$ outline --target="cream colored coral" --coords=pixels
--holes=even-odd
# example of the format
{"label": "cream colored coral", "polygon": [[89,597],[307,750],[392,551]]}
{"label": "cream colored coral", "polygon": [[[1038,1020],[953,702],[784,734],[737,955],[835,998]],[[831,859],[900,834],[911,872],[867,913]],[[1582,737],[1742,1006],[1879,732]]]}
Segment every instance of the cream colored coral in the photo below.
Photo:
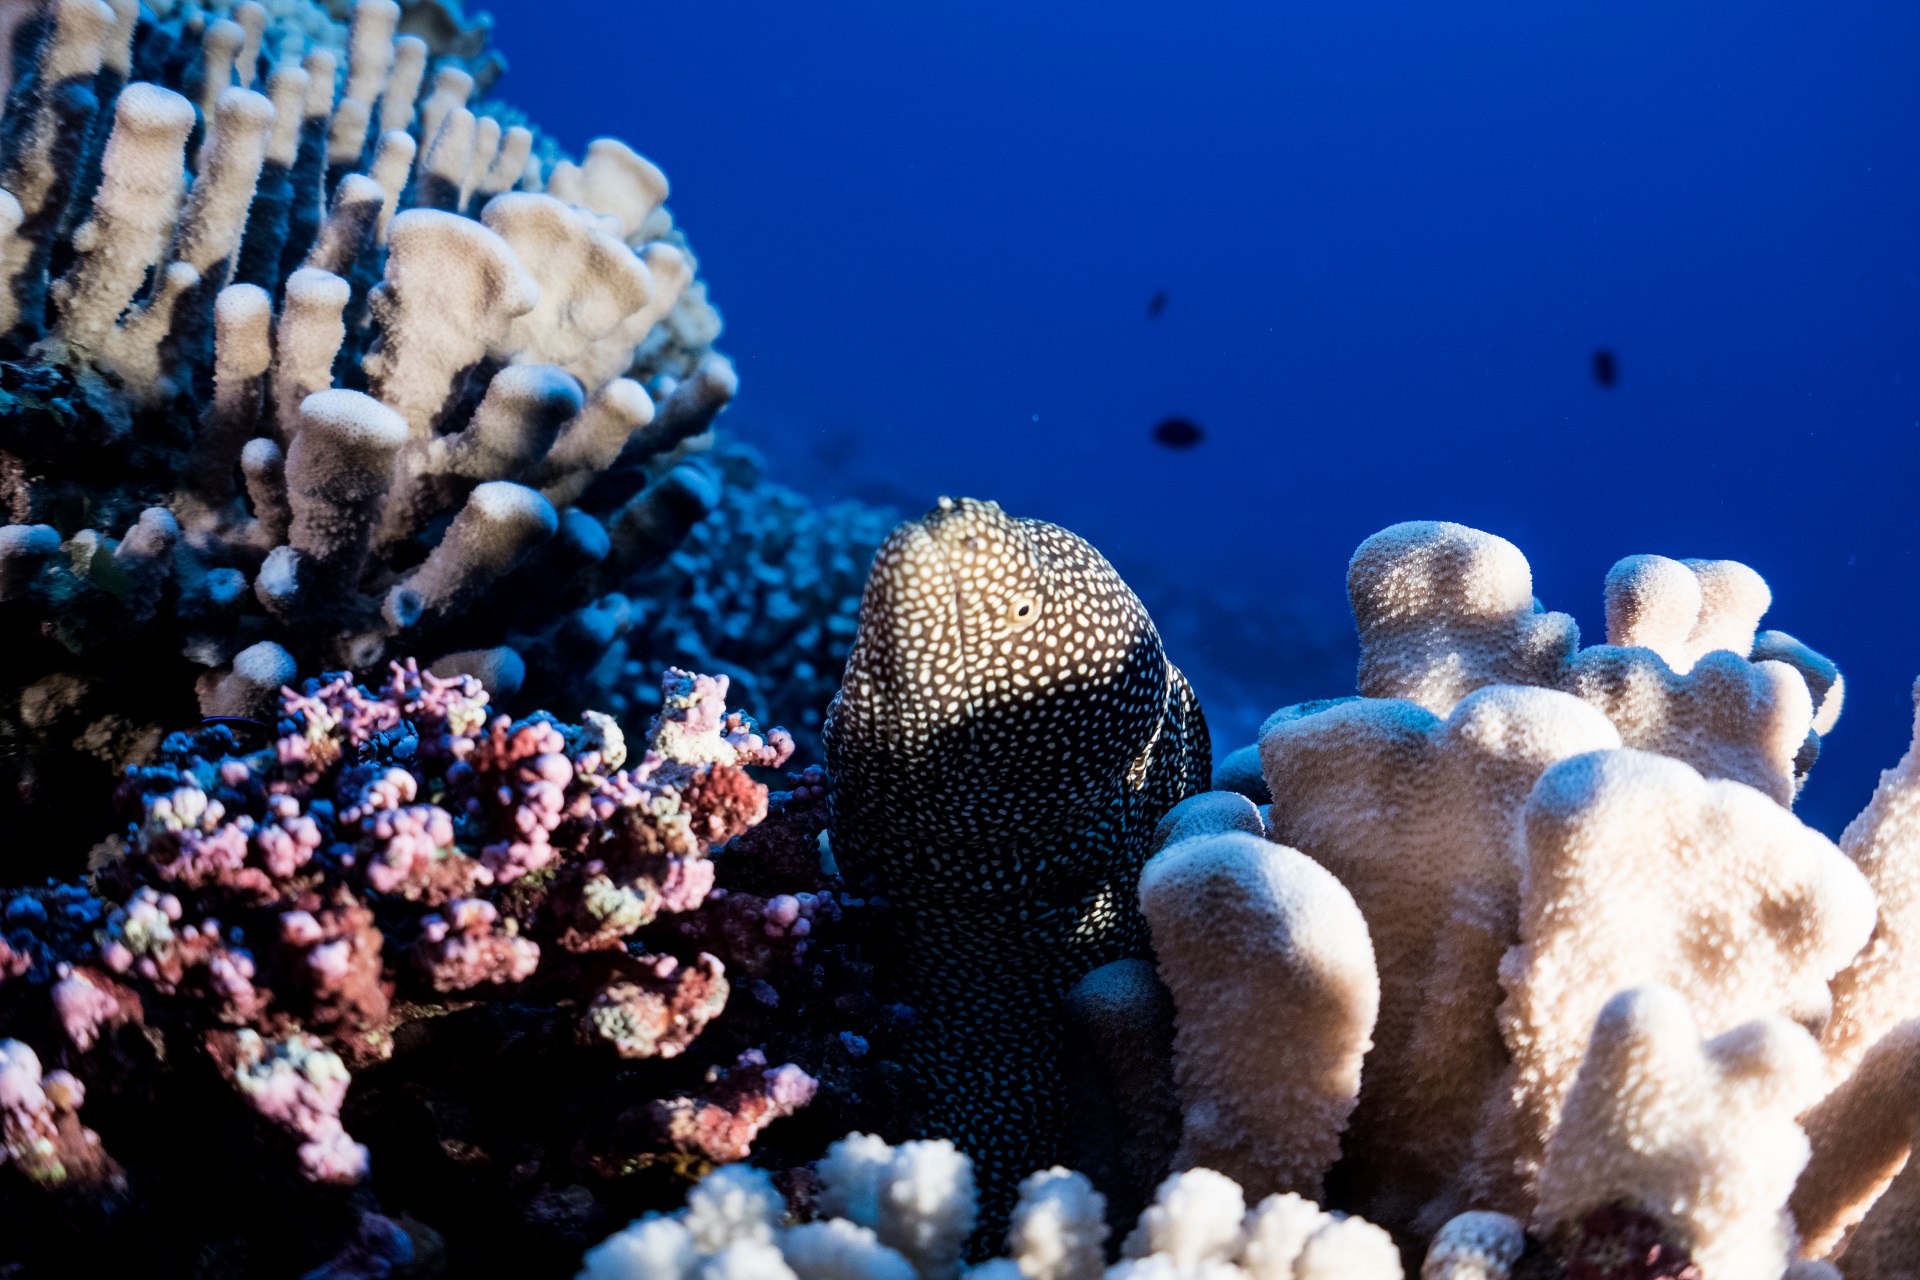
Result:
{"label": "cream colored coral", "polygon": [[390,624],[404,628],[421,621],[437,621],[457,614],[497,579],[512,569],[535,547],[553,537],[559,520],[551,505],[534,490],[506,481],[494,481],[476,486],[427,560],[391,590],[385,612]]}
{"label": "cream colored coral", "polygon": [[579,166],[562,160],[549,177],[546,191],[559,199],[614,219],[621,239],[631,242],[656,208],[663,204],[669,193],[669,182],[659,169],[616,138],[599,138],[590,142]]}
{"label": "cream colored coral", "polygon": [[81,353],[96,354],[104,349],[120,317],[166,249],[186,191],[185,143],[195,123],[194,107],[185,97],[159,86],[137,81],[124,87],[117,100],[113,125],[102,158],[102,175],[87,219],[74,233],[75,266],[50,286],[58,336]]}
{"label": "cream colored coral", "polygon": [[[655,289],[650,270],[630,248],[567,204],[548,195],[510,192],[491,199],[481,214],[482,222],[505,239],[540,286],[540,301],[532,310],[514,321],[507,340],[516,361],[558,365],[584,380],[594,371],[591,357],[594,344],[608,338],[651,301]],[[599,386],[585,383],[589,394]],[[631,349],[624,363],[631,364]]]}
{"label": "cream colored coral", "polygon": [[117,21],[115,11],[101,0],[50,0],[41,9],[48,28],[40,40],[36,70],[22,121],[10,121],[14,131],[9,164],[0,175],[0,186],[18,201],[28,233],[0,240],[0,317],[9,329],[20,320],[38,326],[41,316],[20,314],[15,293],[44,265],[50,222],[72,176],[74,138],[59,98],[67,81],[88,81],[100,71],[108,42],[113,39]]}
{"label": "cream colored coral", "polygon": [[1845,694],[1845,678],[1832,661],[1784,632],[1769,630],[1757,633],[1749,658],[1756,663],[1771,660],[1783,662],[1798,672],[1807,684],[1815,709],[1812,727],[1815,734],[1823,736],[1833,731],[1844,704]]}
{"label": "cream colored coral", "polygon": [[400,15],[400,6],[393,0],[357,0],[353,9],[346,80],[330,126],[327,157],[329,167],[358,165],[369,129],[373,105],[385,89],[395,61],[394,37]]}
{"label": "cream colored coral", "polygon": [[1920,1273],[1920,1162],[1910,1162],[1868,1212],[1855,1231],[1839,1261],[1839,1272],[1847,1280],[1911,1280]]}
{"label": "cream colored coral", "polygon": [[1637,555],[1618,561],[1608,573],[1604,587],[1608,645],[1649,648],[1658,653],[1675,672],[1685,674],[1704,654],[1723,649],[1744,658],[1752,652],[1758,623],[1771,604],[1771,593],[1763,578],[1749,567],[1734,561],[1674,560],[1658,555]]}
{"label": "cream colored coral", "polygon": [[1033,1173],[1020,1184],[1019,1198],[1012,1215],[1007,1238],[1008,1254],[1028,1280],[1100,1280],[1104,1267],[1104,1246],[1109,1232],[1105,1219],[1105,1199],[1084,1175],[1057,1167]]}
{"label": "cream colored coral", "polygon": [[1782,805],[1790,805],[1795,793],[1796,759],[1813,721],[1813,705],[1805,680],[1784,662],[1753,663],[1727,650],[1708,652],[1684,674],[1676,674],[1659,655],[1648,649],[1597,646],[1583,650],[1571,661],[1561,686],[1606,712],[1619,729],[1625,745],[1683,760],[1706,776],[1740,781],[1766,794]]}
{"label": "cream colored coral", "polygon": [[1409,700],[1365,699],[1337,704],[1313,715],[1272,719],[1260,740],[1261,761],[1272,796],[1270,839],[1299,849],[1339,877],[1365,916],[1380,979],[1380,1011],[1345,1154],[1358,1162],[1371,1195],[1360,1207],[1375,1220],[1405,1228],[1422,1205],[1457,1177],[1468,1161],[1481,1106],[1504,1062],[1493,1011],[1499,999],[1498,966],[1502,953],[1517,941],[1518,863],[1513,853],[1518,819],[1541,772],[1569,756],[1620,746],[1620,736],[1605,716],[1576,697],[1545,689],[1496,684],[1469,693],[1444,721]]}
{"label": "cream colored coral", "polygon": [[647,243],[638,253],[651,275],[654,291],[651,300],[631,316],[616,330],[594,344],[584,364],[583,382],[593,385],[627,372],[635,356],[635,349],[645,342],[658,324],[675,308],[693,281],[693,267],[687,256],[672,245],[661,241]]}
{"label": "cream colored coral", "polygon": [[1443,716],[1471,690],[1489,684],[1557,685],[1562,668],[1578,647],[1578,626],[1565,614],[1536,612],[1529,565],[1517,547],[1503,539],[1456,524],[1426,521],[1397,524],[1366,539],[1353,555],[1348,571],[1348,590],[1360,639],[1359,691],[1366,696],[1408,698]]}
{"label": "cream colored coral", "polygon": [[1750,787],[1704,778],[1683,763],[1635,750],[1580,755],[1548,769],[1534,789],[1525,813],[1526,868],[1521,892],[1520,943],[1503,958],[1499,975],[1507,994],[1498,1016],[1512,1063],[1476,1141],[1482,1203],[1511,1212],[1530,1208],[1530,1184],[1603,1005],[1617,992],[1639,986],[1670,986],[1686,1000],[1704,1036],[1713,1036],[1756,1017],[1781,1016],[1815,1025],[1829,1012],[1827,981],[1856,954],[1872,930],[1873,902],[1863,877],[1828,840]]}
{"label": "cream colored coral", "polygon": [[1846,1230],[1859,1222],[1910,1158],[1914,1142],[1920,1138],[1920,1018],[1898,1026],[1879,1038],[1847,1078],[1801,1119],[1812,1145],[1812,1156],[1794,1190],[1790,1205],[1803,1239],[1803,1252],[1812,1258],[1830,1255]]}
{"label": "cream colored coral", "polygon": [[1712,1280],[1776,1280],[1789,1264],[1797,1242],[1786,1199],[1808,1155],[1808,1142],[1793,1118],[1819,1095],[1821,1077],[1820,1053],[1807,1031],[1782,1018],[1766,1018],[1738,1025],[1703,1043],[1685,995],[1651,985],[1620,992],[1603,1007],[1545,1154],[1532,1228],[1544,1238],[1601,1207],[1621,1202],[1654,1216]]}
{"label": "cream colored coral", "polygon": [[372,394],[404,416],[415,439],[427,439],[454,389],[454,378],[505,341],[513,320],[534,308],[540,291],[503,239],[476,221],[441,211],[414,208],[393,218],[385,280],[371,292],[371,306],[382,332],[364,362]]}
{"label": "cream colored coral", "polygon": [[1916,709],[1914,742],[1896,766],[1883,772],[1869,805],[1844,830],[1839,845],[1865,876],[1877,899],[1877,919],[1870,943],[1832,983],[1834,1009],[1821,1037],[1836,1079],[1845,1074],[1893,1026],[1920,1013],[1920,684],[1913,686]]}
{"label": "cream colored coral", "polygon": [[1234,792],[1208,791],[1189,796],[1166,813],[1157,825],[1149,846],[1150,852],[1156,853],[1161,849],[1189,838],[1238,831],[1257,836],[1267,833],[1259,810],[1245,797]]}
{"label": "cream colored coral", "polygon": [[343,177],[335,189],[331,204],[301,267],[343,275],[351,272],[355,263],[373,244],[379,219],[384,206],[385,192],[377,181],[366,175],[354,173]]}
{"label": "cream colored coral", "polygon": [[632,434],[652,421],[655,406],[643,387],[628,378],[616,378],[599,389],[572,420],[565,424],[535,474],[533,482],[556,507],[564,507],[578,500],[597,476],[617,459]]}
{"label": "cream colored coral", "polygon": [[286,281],[276,335],[273,380],[278,425],[282,438],[290,443],[299,432],[300,408],[308,396],[332,386],[332,365],[345,339],[344,310],[350,299],[351,288],[345,280],[329,272],[305,266],[292,273]]}
{"label": "cream colored coral", "polygon": [[1362,1055],[1367,1051],[1379,1002],[1379,983],[1365,923],[1351,896],[1332,874],[1305,855],[1240,831],[1181,841],[1162,850],[1146,864],[1138,889],[1162,974],[1176,1005],[1175,1076],[1186,1115],[1175,1167],[1207,1166],[1258,1192],[1318,1193],[1321,1180],[1339,1153],[1340,1135],[1357,1099]]}
{"label": "cream colored coral", "polygon": [[423,82],[430,50],[425,41],[414,35],[401,35],[393,41],[393,59],[387,83],[382,92],[380,103],[379,129],[382,134],[407,130],[413,122],[419,90]]}
{"label": "cream colored coral", "polygon": [[1788,805],[1796,790],[1796,764],[1814,720],[1808,684],[1789,664],[1747,661],[1755,624],[1768,599],[1764,582],[1752,570],[1730,561],[1685,562],[1638,556],[1616,565],[1607,585],[1610,634],[1658,647],[1578,646],[1578,629],[1567,615],[1541,612],[1531,595],[1531,571],[1519,550],[1503,540],[1459,525],[1420,522],[1393,526],[1363,543],[1349,568],[1349,592],[1361,640],[1360,690],[1365,696],[1405,696],[1442,715],[1470,689],[1492,683],[1528,684],[1563,689],[1595,704],[1613,720],[1626,746],[1671,755],[1712,776],[1746,782]]}
{"label": "cream colored coral", "polygon": [[1243,1191],[1233,1180],[1211,1169],[1197,1168],[1166,1178],[1126,1241],[1122,1255],[1131,1260],[1107,1272],[1111,1280],[1335,1280],[1401,1280],[1399,1252],[1387,1232],[1363,1219],[1328,1213],[1295,1193],[1269,1195],[1250,1211],[1245,1211]]}

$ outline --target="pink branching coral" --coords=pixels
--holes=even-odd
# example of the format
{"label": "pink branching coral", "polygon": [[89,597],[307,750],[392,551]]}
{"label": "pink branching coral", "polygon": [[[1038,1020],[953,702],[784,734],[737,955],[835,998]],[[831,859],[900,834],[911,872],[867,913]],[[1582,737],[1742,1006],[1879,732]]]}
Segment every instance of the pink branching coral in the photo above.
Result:
{"label": "pink branching coral", "polygon": [[82,1125],[77,1117],[85,1099],[85,1086],[66,1070],[56,1070],[43,1075],[40,1060],[31,1047],[17,1040],[0,1040],[0,1157],[0,1164],[9,1163],[32,1180],[44,1184],[99,1184],[118,1179],[120,1172],[101,1147],[99,1136]]}
{"label": "pink branching coral", "polygon": [[450,902],[443,912],[424,918],[420,936],[409,953],[413,964],[436,992],[463,991],[487,982],[498,984],[524,981],[537,967],[540,953],[536,942],[517,936],[517,923],[510,918],[501,926],[497,910],[485,900],[461,899]]}
{"label": "pink branching coral", "polygon": [[595,1033],[627,1058],[679,1056],[726,1004],[730,990],[720,960],[702,952],[691,965],[683,965],[671,955],[645,958],[626,975],[611,981],[594,997],[588,1016]]}
{"label": "pink branching coral", "polygon": [[793,1063],[769,1069],[765,1054],[758,1050],[743,1051],[731,1069],[711,1068],[701,1094],[651,1102],[647,1108],[649,1119],[666,1142],[676,1150],[698,1154],[718,1164],[746,1159],[754,1139],[771,1121],[790,1115],[813,1100],[819,1083]]}
{"label": "pink branching coral", "polygon": [[[650,1160],[740,1160],[769,1124],[828,1089],[843,1100],[894,1095],[875,1085],[883,1045],[902,1017],[880,1006],[840,939],[872,907],[819,866],[824,816],[818,771],[778,798],[746,771],[785,763],[791,741],[724,708],[725,681],[672,672],[660,714],[637,754],[611,719],[589,713],[583,724],[489,716],[486,693],[472,677],[438,678],[404,662],[378,690],[333,675],[286,691],[275,736],[249,749],[223,724],[167,739],[157,763],[130,770],[118,794],[130,826],[123,842],[102,852],[93,893],[61,885],[1,896],[0,1032],[38,1038],[74,1075],[52,1074],[10,1114],[21,1168],[50,1169],[80,1142],[103,1170],[118,1131],[91,1139],[72,1117],[88,1087],[126,1103],[136,1088],[184,1098],[165,1112],[190,1130],[228,1098],[237,1106],[220,1124],[266,1147],[264,1157],[228,1150],[235,1174],[380,1189],[384,1160],[410,1184],[416,1126],[404,1117],[415,1089],[444,1090],[443,1052],[489,1059],[519,1097],[575,1098],[564,1111],[487,1118],[487,1132],[430,1140],[426,1152],[497,1149],[500,1192],[559,1206],[621,1201],[616,1183],[579,1188],[578,1144],[595,1136],[590,1166],[612,1180]],[[732,1031],[708,1049],[701,1035],[729,1010],[734,955],[755,986]],[[19,1043],[15,1075],[39,1081],[35,1050]],[[736,867],[736,889],[717,888],[721,865]]]}

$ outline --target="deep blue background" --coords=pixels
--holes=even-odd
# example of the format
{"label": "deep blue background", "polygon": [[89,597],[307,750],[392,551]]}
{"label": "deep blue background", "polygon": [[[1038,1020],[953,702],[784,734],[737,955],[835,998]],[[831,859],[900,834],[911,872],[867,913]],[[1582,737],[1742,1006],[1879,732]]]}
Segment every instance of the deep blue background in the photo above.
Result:
{"label": "deep blue background", "polygon": [[[823,496],[855,494],[918,509],[939,492],[972,493],[1076,528],[1178,610],[1210,594],[1228,602],[1165,624],[1178,659],[1197,667],[1222,738],[1245,734],[1260,700],[1352,691],[1344,617],[1344,563],[1364,535],[1402,518],[1456,519],[1512,538],[1533,561],[1537,594],[1601,641],[1601,582],[1626,553],[1741,558],[1769,578],[1777,602],[1768,620],[1835,657],[1850,681],[1849,705],[1800,811],[1835,833],[1905,747],[1920,656],[1914,489],[1920,407],[1920,5],[1588,0],[1098,3],[711,0],[675,6],[612,0],[492,0],[510,70],[498,88],[572,149],[603,132],[620,135],[665,167],[745,382],[729,422],[769,452],[776,477]],[[1173,411],[1201,421],[1210,438],[1186,455],[1155,447],[1148,428]],[[1588,377],[1590,350],[1617,350],[1621,384],[1605,392]],[[1145,304],[1164,288],[1171,302],[1157,321]]]}

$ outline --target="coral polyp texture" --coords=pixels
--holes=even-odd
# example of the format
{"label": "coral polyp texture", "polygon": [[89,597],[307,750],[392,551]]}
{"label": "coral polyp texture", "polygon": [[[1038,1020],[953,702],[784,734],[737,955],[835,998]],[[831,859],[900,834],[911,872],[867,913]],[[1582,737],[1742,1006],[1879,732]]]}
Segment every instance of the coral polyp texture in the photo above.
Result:
{"label": "coral polyp texture", "polygon": [[792,740],[725,707],[726,680],[670,670],[649,735],[631,747],[612,718],[590,712],[582,724],[495,715],[475,677],[438,678],[399,662],[376,690],[335,675],[285,691],[276,730],[220,725],[167,737],[152,764],[128,771],[118,797],[129,828],[123,848],[98,858],[90,880],[5,893],[0,1038],[0,1094],[9,1189],[0,1202],[9,1258],[43,1269],[73,1256],[190,1258],[207,1247],[253,1253],[274,1274],[295,1272],[386,1231],[380,1206],[429,1220],[462,1260],[491,1254],[546,1268],[565,1266],[598,1233],[672,1192],[680,1178],[752,1153],[769,1124],[813,1107],[828,1127],[888,1123],[900,1088],[888,1051],[902,1017],[876,1000],[858,940],[876,906],[819,868],[825,786],[816,768],[775,796],[748,772],[786,764]]}
{"label": "coral polyp texture", "polygon": [[[1274,712],[1255,746],[1229,755],[1216,779],[1241,795],[1196,795],[1170,814],[1141,886],[1172,1011],[1168,1069],[1149,1064],[1129,1087],[1175,1093],[1189,1132],[1245,1108],[1232,1136],[1280,1168],[1310,1144],[1316,1126],[1297,1118],[1322,1080],[1350,1079],[1351,1122],[1309,1167],[1329,1202],[1387,1227],[1427,1280],[1541,1276],[1892,1280],[1920,1258],[1907,1163],[1915,1138],[1913,1079],[1920,1001],[1906,954],[1915,867],[1912,754],[1892,770],[1838,845],[1798,820],[1790,805],[1838,717],[1844,684],[1834,664],[1787,634],[1759,629],[1771,595],[1759,574],[1735,562],[1631,556],[1605,580],[1607,644],[1583,648],[1573,620],[1534,601],[1529,564],[1510,542],[1458,525],[1410,522],[1370,537],[1354,555],[1348,581],[1360,641],[1359,692]],[[1255,899],[1272,903],[1257,945],[1289,960],[1276,972],[1241,956],[1248,932],[1215,884],[1253,860],[1251,831],[1282,847]],[[1219,1013],[1258,1007],[1286,1036],[1288,1095],[1274,1101],[1254,1017]],[[1373,973],[1335,985],[1360,958],[1346,921],[1357,910]]]}
{"label": "coral polyp texture", "polygon": [[[578,1280],[690,1280],[697,1276],[747,1274],[769,1280],[1010,1280],[1120,1280],[1203,1275],[1223,1280],[1401,1280],[1400,1255],[1386,1232],[1361,1219],[1327,1211],[1295,1193],[1271,1194],[1250,1205],[1239,1183],[1202,1166],[1164,1179],[1152,1205],[1119,1237],[1109,1230],[1105,1200],[1084,1175],[1056,1165],[1021,1180],[1007,1230],[995,1234],[1005,1253],[962,1271],[963,1247],[981,1212],[971,1161],[946,1140],[920,1140],[895,1147],[872,1135],[855,1133],[834,1145],[819,1163],[812,1194],[802,1205],[782,1196],[764,1172],[735,1166],[710,1175],[690,1192],[685,1210],[641,1219],[589,1250]],[[1106,1267],[1116,1248],[1122,1261]]]}
{"label": "coral polyp texture", "polygon": [[[106,831],[97,799],[112,772],[149,760],[165,729],[201,715],[268,718],[281,683],[325,669],[376,677],[388,659],[411,655],[444,674],[475,674],[505,704],[536,666],[541,704],[573,716],[617,693],[639,728],[664,664],[715,657],[752,682],[756,710],[789,713],[810,741],[851,637],[852,600],[877,534],[776,498],[766,513],[751,462],[708,460],[712,422],[737,388],[694,257],[666,209],[666,176],[627,144],[603,137],[575,162],[484,90],[501,64],[486,48],[487,26],[446,0],[151,5],[125,0],[26,0],[7,8],[14,74],[0,131],[0,631],[10,657],[0,738],[5,821],[34,835],[10,853],[12,877],[70,869]],[[695,558],[706,595],[660,573],[689,530],[739,487],[730,521],[757,525],[744,546]],[[720,583],[708,559],[745,559],[760,588]],[[633,628],[675,643],[614,652]]]}

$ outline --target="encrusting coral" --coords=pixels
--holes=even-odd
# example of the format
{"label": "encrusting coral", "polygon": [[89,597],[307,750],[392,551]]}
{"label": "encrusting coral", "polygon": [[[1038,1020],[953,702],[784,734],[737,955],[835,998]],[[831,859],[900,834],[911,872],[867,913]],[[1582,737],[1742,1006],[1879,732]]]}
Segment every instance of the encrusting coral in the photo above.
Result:
{"label": "encrusting coral", "polygon": [[994,503],[943,498],[934,512],[898,527],[879,551],[862,601],[858,634],[825,728],[836,860],[851,873],[877,875],[894,907],[893,980],[919,1015],[906,1053],[926,1092],[925,1131],[958,1141],[979,1163],[987,1231],[1005,1222],[1017,1178],[1060,1157],[1065,1136],[1064,1093],[1058,1077],[1064,998],[1085,972],[1142,951],[1145,933],[1133,897],[1149,840],[1166,810],[1204,785],[1211,754],[1200,709],[1137,599],[1097,550],[1056,525],[1008,516]]}
{"label": "encrusting coral", "polygon": [[6,893],[0,1088],[9,1163],[68,1207],[50,1222],[42,1199],[0,1196],[0,1215],[23,1260],[46,1264],[86,1231],[99,1257],[225,1238],[289,1261],[322,1256],[387,1198],[429,1217],[463,1257],[569,1258],[620,1208],[634,1213],[685,1173],[745,1157],[770,1122],[815,1105],[828,1125],[887,1122],[898,1088],[886,1049],[904,1019],[876,1000],[859,944],[862,919],[881,909],[818,867],[825,792],[817,768],[777,797],[747,772],[785,764],[791,740],[725,708],[726,681],[671,670],[649,736],[632,751],[612,718],[589,712],[583,724],[495,716],[473,677],[437,678],[404,663],[375,691],[336,675],[287,690],[275,736],[222,724],[168,737],[154,764],[128,771],[119,799],[132,824],[125,848],[98,861],[91,882]]}
{"label": "encrusting coral", "polygon": [[[751,678],[761,710],[819,713],[851,638],[851,600],[877,531],[830,523],[741,477],[751,464],[704,461],[712,422],[737,389],[694,258],[666,210],[665,176],[622,142],[598,139],[575,164],[501,104],[476,98],[497,67],[478,25],[441,0],[367,0],[330,10],[306,0],[218,7],[47,0],[46,15],[13,28],[20,68],[0,124],[0,300],[0,520],[0,627],[13,657],[0,736],[7,824],[28,831],[12,877],[68,871],[106,829],[87,820],[113,771],[149,759],[167,725],[200,713],[261,718],[291,673],[346,668],[372,677],[390,657],[419,653],[439,672],[476,674],[504,704],[538,667],[544,704],[572,715],[618,691],[637,731],[663,666],[711,650]],[[761,614],[742,623],[737,585],[717,612],[670,597],[661,562],[728,496],[733,526],[757,522],[755,545],[729,553],[763,576]],[[613,652],[635,624],[675,633],[677,654]]]}

